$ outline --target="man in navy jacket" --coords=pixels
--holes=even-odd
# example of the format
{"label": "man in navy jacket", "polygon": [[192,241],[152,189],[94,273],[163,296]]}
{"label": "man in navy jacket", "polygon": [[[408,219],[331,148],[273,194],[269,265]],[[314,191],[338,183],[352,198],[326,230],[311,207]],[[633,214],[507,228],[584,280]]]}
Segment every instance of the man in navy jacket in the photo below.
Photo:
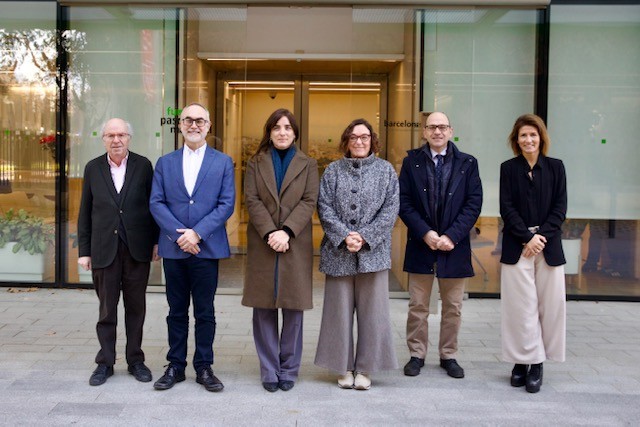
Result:
{"label": "man in navy jacket", "polygon": [[482,188],[477,161],[474,157],[459,151],[454,143],[450,141],[454,131],[445,113],[435,112],[428,115],[422,134],[427,144],[417,149],[410,150],[403,163],[400,175],[400,217],[408,228],[404,268],[409,274],[409,288],[410,298],[407,325],[407,342],[411,358],[404,368],[405,375],[414,376],[419,374],[427,352],[429,303],[434,277],[438,277],[438,281],[442,303],[442,316],[439,341],[440,366],[453,378],[464,378],[464,371],[455,359],[458,347],[458,334],[461,323],[461,309],[464,291],[468,278],[474,275],[471,260],[470,231],[474,226],[480,213],[482,204]]}

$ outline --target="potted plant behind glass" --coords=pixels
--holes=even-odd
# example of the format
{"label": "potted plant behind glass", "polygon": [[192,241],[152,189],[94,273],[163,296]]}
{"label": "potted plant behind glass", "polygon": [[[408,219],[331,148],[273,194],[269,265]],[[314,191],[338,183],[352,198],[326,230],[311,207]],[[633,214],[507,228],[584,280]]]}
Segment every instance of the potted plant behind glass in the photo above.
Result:
{"label": "potted plant behind glass", "polygon": [[581,260],[581,251],[582,235],[586,227],[588,220],[584,219],[566,219],[562,227],[562,245],[565,256],[567,262],[565,266],[565,274],[575,275],[579,273]]}
{"label": "potted plant behind glass", "polygon": [[36,217],[21,208],[16,214],[13,209],[9,209],[4,215],[0,215],[0,281],[43,281],[44,265],[44,254],[48,246],[54,242],[54,225],[45,223],[43,218]]}

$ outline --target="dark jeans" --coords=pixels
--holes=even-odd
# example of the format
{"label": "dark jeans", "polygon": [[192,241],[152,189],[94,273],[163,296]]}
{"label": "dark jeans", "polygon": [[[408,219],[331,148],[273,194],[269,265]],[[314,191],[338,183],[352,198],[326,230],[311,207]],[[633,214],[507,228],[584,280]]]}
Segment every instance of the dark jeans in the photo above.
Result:
{"label": "dark jeans", "polygon": [[195,350],[193,358],[193,364],[195,371],[213,365],[213,343],[216,325],[215,321],[214,302],[218,276],[218,259],[205,259],[192,256],[185,259],[163,259],[166,282],[166,295],[169,306],[169,314],[167,318],[169,350],[166,359],[173,365],[183,370],[186,368],[187,346],[189,327],[189,308],[191,299],[193,303],[193,310],[195,321]]}
{"label": "dark jeans", "polygon": [[141,348],[146,307],[146,290],[148,282],[150,267],[150,262],[139,262],[131,257],[128,247],[120,240],[117,254],[112,264],[107,267],[99,269],[93,269],[92,275],[95,288],[99,301],[99,319],[96,326],[97,335],[101,347],[95,359],[96,363],[111,366],[115,365],[116,353],[117,318],[118,305],[121,291],[123,298],[125,314],[126,350],[126,361],[130,365],[145,361],[144,353]]}

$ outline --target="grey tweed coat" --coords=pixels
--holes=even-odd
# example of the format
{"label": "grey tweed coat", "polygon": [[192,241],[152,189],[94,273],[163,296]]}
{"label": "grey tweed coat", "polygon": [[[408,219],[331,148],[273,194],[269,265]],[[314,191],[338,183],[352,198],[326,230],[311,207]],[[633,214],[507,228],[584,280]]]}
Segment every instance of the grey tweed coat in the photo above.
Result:
{"label": "grey tweed coat", "polygon": [[[322,175],[318,204],[318,213],[325,234],[321,243],[320,271],[328,275],[339,277],[380,271],[391,268],[391,234],[399,209],[399,186],[396,172],[390,163],[373,155],[363,159],[343,158],[330,164]],[[350,231],[356,231],[364,238],[366,245],[357,253],[348,252],[344,241]]]}

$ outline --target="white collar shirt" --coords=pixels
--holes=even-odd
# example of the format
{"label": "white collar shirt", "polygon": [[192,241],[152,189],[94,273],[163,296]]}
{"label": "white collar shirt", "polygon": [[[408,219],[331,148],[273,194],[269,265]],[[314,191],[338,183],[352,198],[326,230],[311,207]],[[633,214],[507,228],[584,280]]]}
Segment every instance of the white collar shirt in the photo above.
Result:
{"label": "white collar shirt", "polygon": [[190,149],[187,145],[184,145],[183,150],[183,177],[185,186],[189,195],[191,196],[194,190],[199,171],[203,161],[207,144],[204,144],[195,150]]}

